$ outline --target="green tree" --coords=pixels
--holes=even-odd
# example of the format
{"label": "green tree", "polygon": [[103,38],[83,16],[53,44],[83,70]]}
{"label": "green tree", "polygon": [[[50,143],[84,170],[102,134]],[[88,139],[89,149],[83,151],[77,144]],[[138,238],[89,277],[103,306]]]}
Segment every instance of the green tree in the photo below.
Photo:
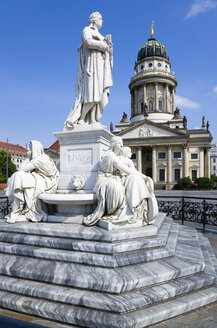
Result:
{"label": "green tree", "polygon": [[195,183],[199,184],[198,185],[198,188],[201,189],[207,189],[209,190],[213,188],[214,182],[213,180],[208,178],[209,177],[202,177],[195,179]]}
{"label": "green tree", "polygon": [[[0,183],[5,183],[6,181],[6,169],[7,157],[7,153],[5,151],[1,150],[0,153]],[[8,153],[8,177],[10,177],[15,171],[16,173],[16,165],[12,162],[11,155],[12,154]]]}

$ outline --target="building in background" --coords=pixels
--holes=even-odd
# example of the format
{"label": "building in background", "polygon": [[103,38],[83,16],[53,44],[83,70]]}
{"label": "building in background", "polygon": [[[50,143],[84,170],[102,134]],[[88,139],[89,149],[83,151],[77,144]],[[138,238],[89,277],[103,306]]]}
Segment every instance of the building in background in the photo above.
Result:
{"label": "building in background", "polygon": [[211,145],[210,158],[210,163],[211,175],[216,175],[217,177],[217,143]]}
{"label": "building in background", "polygon": [[0,150],[4,150],[6,153],[8,148],[8,152],[11,154],[12,160],[12,161],[16,166],[16,167],[18,171],[20,167],[24,160],[26,159],[27,153],[28,150],[25,148],[17,144],[17,145],[0,141]]}
{"label": "building in background", "polygon": [[177,81],[171,69],[171,65],[165,47],[153,37],[153,29],[152,27],[151,36],[138,52],[137,61],[134,68],[134,75],[131,80],[129,86],[131,97],[131,117],[129,122],[125,113],[124,114],[121,121],[117,124],[115,134],[121,136],[125,145],[131,147],[135,165],[139,171],[152,178],[156,186],[160,188],[165,187],[168,189],[172,188],[180,178],[188,176],[193,180],[199,177],[210,177],[210,151],[212,138],[209,128],[209,122],[205,122],[205,117],[202,118],[202,124],[201,129],[187,130],[187,118],[181,116],[179,109],[175,107],[175,96]]}
{"label": "building in background", "polygon": [[45,149],[45,153],[50,157],[51,157],[54,162],[55,163],[57,168],[59,169],[60,167],[60,147],[59,142],[58,140],[54,142],[49,148]]}

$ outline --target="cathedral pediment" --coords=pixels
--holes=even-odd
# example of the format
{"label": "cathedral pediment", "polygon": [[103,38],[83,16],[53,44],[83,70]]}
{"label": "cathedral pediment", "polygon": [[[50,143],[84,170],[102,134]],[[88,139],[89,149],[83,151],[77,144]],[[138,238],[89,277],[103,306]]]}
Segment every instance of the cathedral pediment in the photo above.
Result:
{"label": "cathedral pediment", "polygon": [[117,134],[121,136],[125,139],[132,138],[151,138],[158,137],[156,138],[163,137],[176,137],[182,135],[183,137],[183,133],[180,131],[174,130],[159,123],[154,123],[150,121],[146,120],[144,123],[144,121],[136,124],[134,124],[118,133]]}

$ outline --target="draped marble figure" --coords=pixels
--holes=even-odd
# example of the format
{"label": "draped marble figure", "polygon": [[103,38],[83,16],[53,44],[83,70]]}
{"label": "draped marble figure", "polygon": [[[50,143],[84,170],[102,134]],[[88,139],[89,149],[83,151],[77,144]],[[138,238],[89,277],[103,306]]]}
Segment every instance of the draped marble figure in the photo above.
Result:
{"label": "draped marble figure", "polygon": [[68,128],[73,128],[75,124],[81,124],[85,123],[92,124],[98,122],[102,115],[104,109],[108,102],[109,89],[113,84],[112,74],[113,58],[113,47],[111,39],[111,35],[103,36],[99,33],[99,30],[102,26],[102,17],[100,13],[94,11],[89,18],[89,26],[85,27],[82,33],[82,43],[78,50],[79,52],[79,59],[78,72],[76,86],[76,97],[74,105],[65,123]]}
{"label": "draped marble figure", "polygon": [[116,136],[111,138],[110,149],[105,154],[100,164],[100,169],[95,187],[94,188],[98,202],[96,210],[84,220],[86,225],[93,225],[100,219],[108,220],[114,223],[124,222],[133,223],[142,220],[143,225],[150,224],[158,213],[158,207],[154,192],[154,185],[152,179],[148,177],[136,170],[132,160],[130,159],[131,155],[131,150],[127,147],[123,148],[123,143],[121,138]]}
{"label": "draped marble figure", "polygon": [[30,156],[23,164],[20,171],[15,172],[8,181],[8,185],[6,190],[6,194],[12,202],[12,212],[6,216],[8,223],[14,223],[20,221],[41,221],[46,215],[41,206],[41,202],[38,198],[41,193],[55,193],[57,189],[59,173],[54,162],[49,156],[45,154],[41,143],[34,140],[30,142]]}

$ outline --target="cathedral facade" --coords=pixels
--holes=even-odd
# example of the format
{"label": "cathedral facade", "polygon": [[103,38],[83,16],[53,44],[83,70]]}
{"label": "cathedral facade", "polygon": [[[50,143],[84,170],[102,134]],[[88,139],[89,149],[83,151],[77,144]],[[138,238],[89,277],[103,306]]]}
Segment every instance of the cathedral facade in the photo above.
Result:
{"label": "cathedral facade", "polygon": [[172,188],[180,178],[189,176],[193,181],[199,177],[210,177],[210,150],[212,138],[209,128],[209,122],[205,123],[205,119],[203,116],[201,129],[189,130],[187,127],[187,118],[180,115],[180,111],[175,105],[175,94],[177,85],[177,81],[171,69],[171,65],[165,47],[153,37],[153,27],[151,31],[151,36],[145,44],[139,50],[134,69],[134,75],[131,79],[129,86],[131,97],[131,116],[129,122],[126,114],[123,115],[122,119],[116,126],[116,130],[115,134],[122,137],[125,146],[131,147],[133,155],[132,158],[138,170],[151,177],[156,185],[160,188],[165,187],[168,189]]}

